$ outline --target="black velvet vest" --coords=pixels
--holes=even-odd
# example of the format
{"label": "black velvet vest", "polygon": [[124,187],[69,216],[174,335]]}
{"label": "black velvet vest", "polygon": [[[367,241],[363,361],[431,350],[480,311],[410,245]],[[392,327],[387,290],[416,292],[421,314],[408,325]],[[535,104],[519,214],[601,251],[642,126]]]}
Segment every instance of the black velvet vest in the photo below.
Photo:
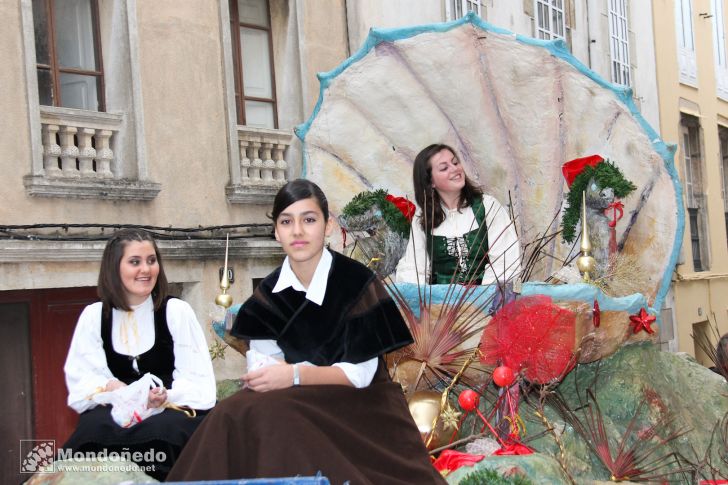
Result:
{"label": "black velvet vest", "polygon": [[[101,336],[108,366],[114,377],[125,383],[130,384],[149,372],[160,378],[163,382],[165,387],[170,388],[172,384],[172,377],[174,369],[174,343],[166,321],[166,308],[169,297],[154,314],[155,340],[153,345],[149,350],[138,356],[130,356],[117,353],[113,348],[112,339],[112,311],[102,311]],[[134,370],[133,361],[136,358],[139,371]]]}
{"label": "black velvet vest", "polygon": [[240,309],[230,333],[234,336],[247,340],[274,339],[283,351],[287,362],[292,363],[307,361],[317,365],[331,365],[337,362],[359,363],[410,344],[413,340],[396,304],[374,273],[363,265],[347,257],[332,251],[332,263],[325,296],[321,306],[307,300],[304,293],[288,288],[276,293],[271,292],[280,276],[280,267],[266,277]]}

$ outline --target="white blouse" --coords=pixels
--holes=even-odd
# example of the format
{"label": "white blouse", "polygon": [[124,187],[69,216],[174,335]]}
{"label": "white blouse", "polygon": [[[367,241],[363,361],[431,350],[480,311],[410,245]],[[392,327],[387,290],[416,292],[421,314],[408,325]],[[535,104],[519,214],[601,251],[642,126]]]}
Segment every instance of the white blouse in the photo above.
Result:
{"label": "white blouse", "polygon": [[[173,340],[173,351],[175,357],[172,386],[167,392],[169,402],[179,405],[186,405],[195,409],[206,410],[214,406],[216,399],[216,387],[212,364],[203,331],[190,305],[180,299],[169,299],[166,309],[167,324]],[[102,303],[98,302],[86,307],[81,314],[75,329],[64,368],[66,383],[69,393],[67,404],[80,414],[97,405],[87,398],[99,388],[103,388],[114,377],[107,365],[101,334]],[[123,355],[135,356],[143,354],[153,346],[155,339],[153,300],[151,296],[144,302],[128,311],[112,309],[112,345],[115,351]]]}
{"label": "white blouse", "polygon": [[[332,262],[332,256],[328,250],[324,249],[308,289],[302,285],[291,268],[288,257],[283,262],[278,281],[271,292],[277,293],[289,287],[295,290],[305,292],[308,300],[320,306],[323,301],[326,292],[329,272]],[[357,388],[367,387],[371,383],[378,366],[378,357],[373,358],[358,364],[344,362],[334,363],[332,366],[341,368],[349,381]],[[250,340],[250,349],[278,358],[283,358],[283,352],[274,340]],[[306,365],[314,365],[308,362],[302,362]]]}
{"label": "white blouse", "polygon": [[[520,275],[520,249],[514,225],[507,212],[496,199],[484,193],[483,200],[489,247],[488,256],[491,263],[484,269],[483,285],[491,284],[497,281],[510,281]],[[429,280],[431,258],[426,257],[427,247],[426,236],[420,224],[421,211],[419,208],[411,224],[412,230],[405,254],[397,265],[395,282],[426,284]],[[461,210],[444,208],[446,216],[444,221],[432,231],[433,235],[452,238],[461,236],[480,227],[470,206]]]}

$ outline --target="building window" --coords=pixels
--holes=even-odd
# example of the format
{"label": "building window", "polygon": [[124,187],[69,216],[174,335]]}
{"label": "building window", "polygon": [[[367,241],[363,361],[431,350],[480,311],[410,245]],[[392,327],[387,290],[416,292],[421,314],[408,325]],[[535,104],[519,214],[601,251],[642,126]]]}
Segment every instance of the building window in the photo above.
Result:
{"label": "building window", "polygon": [[694,271],[704,271],[708,269],[707,220],[703,181],[702,152],[700,138],[700,126],[697,118],[683,114],[681,119],[682,129],[682,147],[684,166],[683,164],[684,174],[683,181],[685,189],[685,201],[688,212],[692,254]]}
{"label": "building window", "polygon": [[723,0],[712,0],[713,6],[713,13],[712,18],[714,30],[713,34],[716,61],[717,65],[726,68],[726,53],[725,38],[724,17]]}
{"label": "building window", "polygon": [[446,0],[446,18],[449,20],[455,20],[465,16],[469,12],[473,12],[479,16],[482,16],[482,6],[480,0]]}
{"label": "building window", "polygon": [[691,0],[676,0],[676,12],[678,32],[678,42],[680,47],[694,52],[694,43],[692,25],[692,9]]}
{"label": "building window", "polygon": [[721,162],[720,166],[721,180],[721,190],[724,207],[724,214],[726,226],[726,231],[727,243],[728,241],[728,128],[719,126],[720,152]]}
{"label": "building window", "polygon": [[628,19],[627,0],[609,0],[609,20],[610,42],[610,52],[612,75],[612,82],[625,86],[631,86],[631,78],[629,48],[629,38]]}
{"label": "building window", "polygon": [[565,39],[565,21],[564,0],[535,0],[536,38],[547,40],[556,39]]}
{"label": "building window", "polygon": [[697,73],[692,18],[692,5],[691,0],[675,0],[675,7],[676,29],[677,35],[680,77],[680,82],[692,85],[697,84]]}
{"label": "building window", "polygon": [[[276,8],[271,13],[268,0],[230,0],[218,2],[218,10],[220,21],[220,39],[225,55],[223,61],[224,77],[223,81],[227,110],[228,139],[230,170],[230,182],[225,189],[227,200],[232,203],[253,204],[270,204],[280,188],[287,182],[289,166],[286,157],[293,135],[285,126],[292,120],[286,118],[278,119],[278,108],[275,85],[272,31],[283,19],[276,15]],[[299,54],[296,46],[284,43],[278,46],[284,58],[295,58]]]}
{"label": "building window", "polygon": [[36,60],[39,100],[41,105],[75,108],[93,111],[104,111],[104,80],[99,39],[98,5],[96,0],[32,0],[36,53]]}
{"label": "building window", "polygon": [[272,41],[268,0],[230,0],[230,11],[234,72],[236,109],[238,123],[247,126],[266,128],[278,128]]}
{"label": "building window", "polygon": [[[122,2],[107,0],[19,0],[21,7],[22,45],[25,73],[30,150],[32,154],[29,174],[22,177],[27,194],[34,197],[60,197],[90,199],[135,200],[152,200],[162,187],[149,179],[144,139],[143,96],[141,87],[136,2],[132,0]],[[102,48],[111,61],[104,66],[101,54]]]}
{"label": "building window", "polygon": [[728,62],[726,54],[726,48],[724,18],[724,7],[723,0],[712,0],[712,13],[714,53],[715,62],[716,84],[717,95],[723,99],[728,100]]}

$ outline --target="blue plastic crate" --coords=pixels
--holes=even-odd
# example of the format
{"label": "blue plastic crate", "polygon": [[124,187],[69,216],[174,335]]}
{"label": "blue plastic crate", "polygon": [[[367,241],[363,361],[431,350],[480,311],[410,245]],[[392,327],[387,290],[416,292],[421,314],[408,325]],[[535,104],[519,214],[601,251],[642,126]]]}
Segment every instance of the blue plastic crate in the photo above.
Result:
{"label": "blue plastic crate", "polygon": [[248,479],[221,480],[201,481],[169,482],[164,482],[168,484],[187,485],[330,485],[330,481],[319,473],[315,476],[309,477],[266,478]]}

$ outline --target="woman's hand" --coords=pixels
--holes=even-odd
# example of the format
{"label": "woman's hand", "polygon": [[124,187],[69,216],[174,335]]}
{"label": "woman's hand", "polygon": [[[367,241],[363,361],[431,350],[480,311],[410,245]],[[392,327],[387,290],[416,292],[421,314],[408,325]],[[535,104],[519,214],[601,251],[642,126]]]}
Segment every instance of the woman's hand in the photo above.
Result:
{"label": "woman's hand", "polygon": [[149,393],[148,402],[148,408],[156,408],[164,404],[167,400],[167,390],[163,387],[158,387],[156,388],[150,389]]}
{"label": "woman's hand", "polygon": [[121,381],[117,379],[110,379],[107,383],[104,389],[104,392],[109,392],[114,391],[120,388],[126,387],[126,384]]}
{"label": "woman's hand", "polygon": [[249,389],[258,392],[264,392],[279,389],[291,388],[293,384],[293,366],[290,364],[281,364],[273,365],[249,372],[241,377]]}

